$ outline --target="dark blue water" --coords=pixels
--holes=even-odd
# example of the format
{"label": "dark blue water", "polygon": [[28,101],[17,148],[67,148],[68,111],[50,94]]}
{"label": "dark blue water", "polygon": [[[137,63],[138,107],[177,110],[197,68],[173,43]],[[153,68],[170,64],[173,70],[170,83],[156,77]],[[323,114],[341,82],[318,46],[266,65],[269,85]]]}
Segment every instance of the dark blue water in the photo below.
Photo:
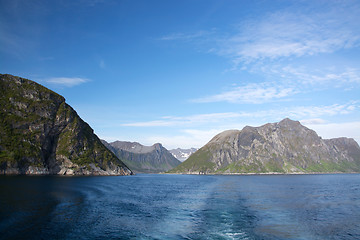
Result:
{"label": "dark blue water", "polygon": [[360,174],[338,175],[289,175],[267,176],[202,176],[180,175],[139,175],[127,177],[45,177],[7,176],[0,177],[0,239],[7,239],[360,239]]}

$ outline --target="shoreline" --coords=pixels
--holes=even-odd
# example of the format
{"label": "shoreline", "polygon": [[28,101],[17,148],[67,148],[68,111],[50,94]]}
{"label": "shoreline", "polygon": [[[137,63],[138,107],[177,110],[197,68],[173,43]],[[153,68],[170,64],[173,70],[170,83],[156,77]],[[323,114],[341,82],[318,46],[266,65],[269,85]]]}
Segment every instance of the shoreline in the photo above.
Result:
{"label": "shoreline", "polygon": [[175,175],[193,175],[224,176],[256,176],[254,175],[263,176],[267,176],[290,175],[319,175],[342,174],[360,174],[360,172],[303,172],[281,173],[277,172],[259,173],[205,173],[201,172],[173,173],[164,172],[156,173],[134,173],[126,175],[116,174],[75,174],[71,175],[69,174],[63,175],[65,174],[42,173],[5,173],[1,172],[0,176],[45,176],[70,177],[78,177],[109,176],[132,176],[144,174]]}
{"label": "shoreline", "polygon": [[303,172],[283,173],[276,172],[262,173],[202,173],[190,172],[188,173],[158,173],[161,174],[165,174],[184,175],[207,175],[212,176],[216,175],[231,176],[245,176],[262,175],[260,176],[269,175],[315,175],[320,175],[339,174],[360,174],[360,172]]}

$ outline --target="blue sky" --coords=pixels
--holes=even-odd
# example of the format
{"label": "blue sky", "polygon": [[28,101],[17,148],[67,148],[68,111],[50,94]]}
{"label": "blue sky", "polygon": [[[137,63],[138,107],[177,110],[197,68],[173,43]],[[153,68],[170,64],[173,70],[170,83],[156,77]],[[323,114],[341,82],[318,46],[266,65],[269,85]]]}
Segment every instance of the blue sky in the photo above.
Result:
{"label": "blue sky", "polygon": [[66,100],[93,129],[98,136],[108,141],[136,141],[148,146],[160,141],[167,149],[178,148],[203,147],[215,134],[228,129],[241,129],[246,125],[259,126],[269,122],[276,122],[286,117],[299,121],[325,138],[345,136],[360,140],[360,1],[225,1],[197,0],[187,1],[131,0],[127,1],[101,0],[46,1],[42,0],[0,0],[0,72],[24,77],[40,83],[64,96]]}

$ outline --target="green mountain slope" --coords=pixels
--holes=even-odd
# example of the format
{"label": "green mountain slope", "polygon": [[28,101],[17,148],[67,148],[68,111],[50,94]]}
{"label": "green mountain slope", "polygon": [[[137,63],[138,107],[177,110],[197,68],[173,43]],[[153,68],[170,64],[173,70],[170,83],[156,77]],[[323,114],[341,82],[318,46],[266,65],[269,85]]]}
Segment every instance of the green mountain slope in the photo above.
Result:
{"label": "green mountain slope", "polygon": [[174,173],[206,174],[211,173],[227,174],[236,173],[302,173],[325,172],[360,172],[360,148],[355,140],[347,138],[341,138],[326,140],[320,138],[314,131],[302,126],[299,122],[285,119],[278,123],[271,123],[258,127],[246,127],[240,131],[238,130],[231,130],[223,132],[214,137],[210,142],[196,152],[187,160],[169,172]]}
{"label": "green mountain slope", "polygon": [[132,174],[131,170],[110,151],[104,146],[88,124],[84,122],[70,106],[65,103],[65,99],[56,93],[32,81],[6,74],[0,76],[0,172],[4,174],[50,174],[73,175],[127,175]]}
{"label": "green mountain slope", "polygon": [[130,167],[134,171],[140,173],[154,173],[165,172],[179,165],[181,162],[177,159],[165,148],[161,144],[157,143],[152,146],[144,146],[136,142],[114,141],[116,142],[108,143],[106,141],[102,140],[105,146],[113,152],[118,157],[123,160],[126,165]]}

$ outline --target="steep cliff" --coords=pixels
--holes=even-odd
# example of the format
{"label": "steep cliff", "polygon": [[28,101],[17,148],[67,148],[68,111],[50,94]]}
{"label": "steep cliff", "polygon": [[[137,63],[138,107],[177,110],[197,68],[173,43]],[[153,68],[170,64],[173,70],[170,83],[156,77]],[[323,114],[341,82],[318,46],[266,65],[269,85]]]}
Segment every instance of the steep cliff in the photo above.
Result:
{"label": "steep cliff", "polygon": [[315,131],[309,129],[303,126],[297,121],[293,121],[289,119],[285,119],[278,123],[271,123],[258,127],[246,127],[241,130],[231,130],[223,132],[214,137],[210,142],[193,154],[190,158],[174,169],[170,172],[177,173],[287,173],[335,172],[360,172],[360,148],[354,139],[342,138],[324,140],[317,135]]}
{"label": "steep cliff", "polygon": [[181,162],[174,157],[171,153],[160,144],[158,143],[151,146],[144,146],[136,142],[114,141],[116,142],[108,143],[106,141],[102,140],[105,146],[106,146],[121,159],[123,159],[124,163],[132,169],[133,171],[141,173],[155,173],[164,172],[169,170],[179,165]]}
{"label": "steep cliff", "polygon": [[5,74],[0,76],[0,173],[5,174],[49,174],[72,175],[128,175],[132,174],[131,170],[110,151],[104,146],[88,124],[82,120],[72,108],[66,103],[64,98],[56,93],[32,81],[22,78]]}

